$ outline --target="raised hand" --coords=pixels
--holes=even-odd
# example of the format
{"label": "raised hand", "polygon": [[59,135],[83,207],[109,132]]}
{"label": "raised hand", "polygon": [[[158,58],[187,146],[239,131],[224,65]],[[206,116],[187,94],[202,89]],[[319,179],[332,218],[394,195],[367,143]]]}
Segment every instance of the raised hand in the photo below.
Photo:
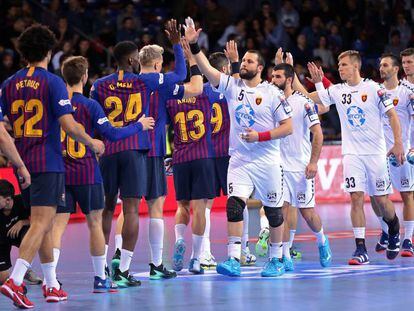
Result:
{"label": "raised hand", "polygon": [[181,38],[180,43],[183,49],[185,57],[189,63],[193,61],[193,56],[191,52],[189,44],[186,38],[182,37],[184,38]]}
{"label": "raised hand", "polygon": [[239,62],[239,58],[236,41],[232,40],[231,40],[226,43],[226,48],[224,49],[224,53],[231,63],[235,62]]}
{"label": "raised hand", "polygon": [[146,117],[144,113],[138,121],[139,122],[142,124],[143,128],[144,131],[148,130],[152,130],[153,129],[155,124],[155,120],[151,117]]}
{"label": "raised hand", "polygon": [[283,51],[281,47],[277,50],[277,51],[275,55],[275,60],[274,58],[275,65],[277,65],[283,63]]}
{"label": "raised hand", "polygon": [[293,66],[293,57],[291,53],[289,52],[285,53],[286,56],[285,61],[288,64],[292,66]]}
{"label": "raised hand", "polygon": [[313,62],[309,62],[307,65],[308,70],[311,76],[311,78],[307,78],[309,81],[315,84],[319,82],[322,82],[323,74],[323,73],[322,69],[318,68]]}
{"label": "raised hand", "polygon": [[167,26],[166,27],[165,32],[172,45],[180,43],[180,37],[181,37],[179,29],[177,27],[177,21],[174,19],[172,19],[167,22]]}
{"label": "raised hand", "polygon": [[191,17],[187,17],[185,20],[185,25],[183,25],[185,32],[185,37],[190,44],[192,43],[196,43],[198,40],[200,32],[201,34],[202,29],[200,27],[197,31],[195,28],[194,22]]}

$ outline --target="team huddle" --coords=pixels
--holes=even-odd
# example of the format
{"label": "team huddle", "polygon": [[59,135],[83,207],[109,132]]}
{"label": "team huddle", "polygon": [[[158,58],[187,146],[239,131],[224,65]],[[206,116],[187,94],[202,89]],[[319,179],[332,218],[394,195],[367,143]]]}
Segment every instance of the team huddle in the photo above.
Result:
{"label": "team huddle", "polygon": [[[386,251],[387,259],[394,259],[401,252],[402,256],[413,257],[412,236],[414,228],[413,166],[405,161],[411,145],[411,120],[414,113],[414,48],[402,51],[402,63],[407,79],[398,81],[399,59],[393,55],[383,55],[379,69],[384,83],[380,84],[360,76],[361,59],[357,51],[346,51],[339,55],[339,73],[344,83],[332,85],[317,65],[309,63],[308,68],[317,91],[309,94],[295,75],[292,56],[278,49],[270,83],[260,79],[266,64],[259,52],[251,49],[239,60],[236,42],[229,41],[224,52],[213,53],[207,58],[197,44],[201,29],[196,29],[191,18],[186,18],[183,38],[175,20],[167,22],[166,33],[173,47],[175,59],[174,71],[162,73],[163,47],[149,44],[140,50],[132,41],[119,42],[112,51],[118,66],[116,72],[95,81],[87,98],[82,93],[88,78],[88,62],[83,56],[74,56],[63,61],[61,71],[64,80],[46,70],[57,39],[47,27],[38,25],[28,28],[18,39],[19,52],[29,64],[4,82],[1,88],[0,121],[7,117],[13,129],[14,143],[8,135],[1,142],[21,181],[23,200],[31,211],[29,229],[20,243],[19,256],[7,281],[1,286],[0,291],[21,308],[33,308],[33,303],[28,299],[23,279],[38,252],[44,278],[42,288],[46,302],[60,302],[69,298],[56,276],[62,236],[77,203],[86,217],[90,235],[90,253],[94,271],[93,292],[116,292],[119,288],[134,287],[142,284],[129,271],[139,231],[138,207],[142,198],[146,199],[149,213],[150,279],[170,279],[183,269],[186,249],[185,232],[192,213],[192,249],[188,270],[197,275],[213,267],[220,275],[241,276],[241,266],[255,264],[256,258],[249,250],[247,205],[251,197],[261,202],[261,225],[256,254],[269,257],[260,274],[264,277],[277,277],[294,270],[292,243],[296,226],[290,218],[298,209],[316,237],[321,267],[329,267],[332,261],[332,252],[320,218],[315,209],[315,178],[323,141],[323,134],[318,115],[328,111],[330,105],[336,105],[341,124],[345,191],[350,193],[352,222],[357,247],[348,264],[357,265],[370,263],[365,241],[364,192],[368,193],[383,230],[375,251]],[[167,189],[165,166],[167,124],[174,130],[174,148],[172,162],[177,203],[174,252],[171,271],[162,262],[164,231],[163,210]],[[228,259],[217,264],[210,247],[210,212],[214,198],[227,194]],[[122,212],[117,224],[116,251],[109,266],[107,260],[112,221],[118,197],[122,200]],[[400,248],[400,222],[388,197],[393,187],[400,192],[404,205],[404,240]],[[186,83],[187,65],[191,76]],[[203,75],[209,81],[203,84]]]}

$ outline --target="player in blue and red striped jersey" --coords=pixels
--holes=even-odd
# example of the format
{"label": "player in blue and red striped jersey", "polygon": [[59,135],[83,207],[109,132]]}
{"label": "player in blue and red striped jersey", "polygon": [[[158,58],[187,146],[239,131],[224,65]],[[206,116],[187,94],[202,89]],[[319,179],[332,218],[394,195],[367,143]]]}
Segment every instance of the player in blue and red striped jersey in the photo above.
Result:
{"label": "player in blue and red striped jersey", "polygon": [[51,57],[51,52],[56,43],[56,37],[46,26],[34,25],[25,30],[18,39],[18,48],[23,57],[28,63],[28,67],[22,69],[5,81],[2,87],[1,105],[4,112],[12,124],[17,148],[31,175],[31,186],[22,192],[25,200],[31,208],[31,225],[20,246],[19,255],[10,278],[1,286],[1,292],[12,300],[19,308],[33,308],[33,304],[25,295],[26,289],[22,282],[26,271],[38,250],[44,276],[46,281],[46,302],[53,302],[66,300],[67,296],[56,279],[56,275],[53,265],[52,241],[50,228],[56,212],[56,206],[64,204],[65,188],[64,164],[61,151],[60,134],[60,125],[73,138],[89,147],[95,152],[101,155],[104,151],[104,145],[101,141],[93,139],[86,133],[82,126],[75,121],[72,115],[73,111],[64,82],[57,76],[48,72],[47,67]]}
{"label": "player in blue and red striped jersey", "polygon": [[[148,132],[143,132],[123,140],[113,143],[106,141],[107,153],[100,161],[100,166],[104,181],[105,195],[105,209],[103,213],[103,226],[106,240],[108,244],[112,218],[119,190],[123,203],[123,212],[125,220],[123,228],[123,245],[121,250],[119,266],[113,273],[113,280],[121,287],[138,286],[140,282],[129,275],[129,268],[138,235],[138,207],[141,197],[146,195],[147,163],[147,153],[150,148]],[[158,73],[138,74],[133,73],[138,69],[139,62],[138,47],[132,42],[125,41],[117,44],[114,49],[114,55],[118,65],[117,72],[95,81],[90,95],[100,103],[113,126],[121,127],[136,121],[143,114],[148,115],[151,92],[165,85],[171,85],[184,79],[186,74],[184,57],[179,42],[180,35],[174,26],[176,21],[169,21],[167,34],[172,41],[176,60],[176,71],[165,74]],[[162,57],[154,64],[155,68],[162,68]]]}
{"label": "player in blue and red striped jersey", "polygon": [[[94,292],[98,293],[115,291],[117,286],[105,274],[105,240],[102,227],[102,213],[104,206],[104,197],[103,182],[96,157],[90,150],[80,143],[76,143],[62,131],[62,143],[66,174],[66,207],[58,207],[57,214],[53,227],[53,245],[54,259],[56,266],[60,255],[61,239],[70,217],[70,213],[75,212],[77,202],[86,217],[90,234],[90,247],[95,276],[94,281]],[[116,141],[133,135],[144,130],[152,129],[154,124],[153,118],[141,117],[137,122],[121,128],[114,128],[105,115],[99,103],[82,95],[84,86],[88,78],[88,61],[81,56],[67,58],[62,65],[62,74],[67,84],[68,91],[71,96],[71,102],[75,111],[74,116],[77,121],[84,126],[87,133],[92,136],[95,131],[110,141]]]}

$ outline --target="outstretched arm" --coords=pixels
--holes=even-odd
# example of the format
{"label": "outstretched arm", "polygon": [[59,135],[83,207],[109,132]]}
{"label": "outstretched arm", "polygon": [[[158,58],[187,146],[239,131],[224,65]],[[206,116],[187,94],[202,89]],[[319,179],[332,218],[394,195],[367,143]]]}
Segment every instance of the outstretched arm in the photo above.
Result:
{"label": "outstretched arm", "polygon": [[173,47],[175,59],[175,67],[174,71],[165,74],[166,84],[172,84],[177,83],[185,80],[186,76],[186,66],[183,51],[180,44],[180,32],[178,28],[177,29],[177,24],[176,20],[172,19],[167,22],[167,26],[165,32]]}
{"label": "outstretched arm", "polygon": [[183,48],[186,59],[187,58],[190,68],[190,73],[191,75],[190,82],[184,84],[184,94],[183,99],[193,97],[201,94],[203,90],[203,79],[198,68],[194,58],[190,50],[189,44],[185,38],[181,38],[181,44]]}

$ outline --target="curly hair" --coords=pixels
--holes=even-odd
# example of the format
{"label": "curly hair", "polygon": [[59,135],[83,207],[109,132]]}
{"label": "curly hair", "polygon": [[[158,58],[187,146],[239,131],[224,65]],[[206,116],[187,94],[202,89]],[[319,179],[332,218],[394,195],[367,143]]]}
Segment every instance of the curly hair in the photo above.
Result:
{"label": "curly hair", "polygon": [[18,38],[18,50],[24,59],[30,63],[42,61],[52,49],[56,46],[57,42],[56,38],[54,34],[47,26],[41,25],[33,25],[25,30]]}
{"label": "curly hair", "polygon": [[137,46],[134,42],[130,41],[124,41],[117,43],[114,48],[113,53],[115,60],[118,64],[119,65],[124,65],[128,63],[128,59],[132,53],[133,53],[138,50]]}

